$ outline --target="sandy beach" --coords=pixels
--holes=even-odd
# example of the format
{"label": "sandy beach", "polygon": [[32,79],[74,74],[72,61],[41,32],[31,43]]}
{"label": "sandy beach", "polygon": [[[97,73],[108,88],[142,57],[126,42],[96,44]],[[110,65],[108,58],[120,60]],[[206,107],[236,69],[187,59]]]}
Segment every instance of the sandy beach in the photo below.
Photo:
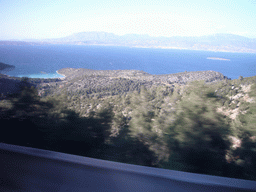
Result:
{"label": "sandy beach", "polygon": [[65,77],[58,77],[58,78],[63,80],[67,77],[63,74],[60,74],[58,71],[57,69],[56,73]]}

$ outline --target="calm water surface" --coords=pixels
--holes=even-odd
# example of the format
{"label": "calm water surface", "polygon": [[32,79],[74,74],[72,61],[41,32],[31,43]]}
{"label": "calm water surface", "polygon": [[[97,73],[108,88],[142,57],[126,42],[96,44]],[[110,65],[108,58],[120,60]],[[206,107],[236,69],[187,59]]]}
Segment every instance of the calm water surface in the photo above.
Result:
{"label": "calm water surface", "polygon": [[[68,67],[75,68],[84,68],[100,70],[134,69],[138,70],[142,70],[151,74],[168,74],[189,71],[198,71],[211,70],[220,72],[224,75],[232,79],[236,79],[240,76],[247,77],[256,75],[256,54],[242,53],[227,53],[203,51],[175,50],[169,49],[137,48],[101,46],[58,45],[27,46],[14,46],[12,45],[6,46],[1,45],[0,48],[0,62],[16,66],[15,70],[4,73],[8,75],[15,76],[39,77],[43,78],[60,77],[56,72],[57,70]],[[207,57],[212,57],[229,59],[231,61],[219,60],[215,60],[207,59]]]}

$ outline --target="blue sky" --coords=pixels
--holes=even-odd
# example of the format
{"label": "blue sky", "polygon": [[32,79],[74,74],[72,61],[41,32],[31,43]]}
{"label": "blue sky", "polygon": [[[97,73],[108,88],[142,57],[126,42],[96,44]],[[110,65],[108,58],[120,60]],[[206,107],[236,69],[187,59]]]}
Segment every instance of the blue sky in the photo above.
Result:
{"label": "blue sky", "polygon": [[147,34],[153,36],[199,36],[220,33],[229,33],[256,38],[256,0],[172,0],[110,0],[34,0],[0,0],[0,40],[15,39],[32,39],[55,38],[67,36],[77,32],[94,31],[100,31],[111,32],[120,35],[132,33],[137,34]]}

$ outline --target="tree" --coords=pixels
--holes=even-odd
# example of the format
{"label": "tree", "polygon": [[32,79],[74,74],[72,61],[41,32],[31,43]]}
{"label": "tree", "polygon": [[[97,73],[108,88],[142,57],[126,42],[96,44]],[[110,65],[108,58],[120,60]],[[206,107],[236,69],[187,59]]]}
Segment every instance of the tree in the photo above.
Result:
{"label": "tree", "polygon": [[227,149],[229,149],[230,143],[228,139],[228,135],[231,134],[230,128],[224,116],[216,112],[216,104],[210,98],[206,99],[208,96],[200,92],[192,92],[181,100],[177,107],[175,121],[170,126],[166,133],[166,138],[168,141],[170,150],[180,155],[180,161],[189,166],[195,172],[209,174],[222,175],[222,170],[225,163],[225,154]]}
{"label": "tree", "polygon": [[35,87],[29,84],[28,79],[29,78],[23,78],[22,83],[21,81],[20,91],[17,93],[10,95],[9,98],[12,104],[12,107],[7,113],[11,116],[18,118],[30,118],[30,119],[37,116],[47,116],[47,111],[53,107],[53,105],[49,102],[45,102],[41,100]]}
{"label": "tree", "polygon": [[1,136],[1,141],[9,143],[24,145],[25,144],[39,143],[42,139],[40,132],[38,128],[39,124],[40,124],[42,119],[48,116],[47,111],[52,107],[51,103],[40,101],[40,99],[35,88],[28,85],[26,81],[24,81],[24,86],[22,86],[20,92],[16,94],[14,94],[9,97],[11,104],[11,108],[2,112],[0,118],[3,125],[5,124],[1,130],[2,131]]}
{"label": "tree", "polygon": [[153,98],[153,96],[144,88],[142,88],[140,94],[138,95],[134,95],[131,100],[133,109],[132,116],[130,123],[130,126],[131,134],[136,137],[139,134],[141,134],[140,139],[142,139],[142,137],[148,137],[152,136],[152,119],[153,119],[155,115],[154,111],[154,107],[151,102]]}

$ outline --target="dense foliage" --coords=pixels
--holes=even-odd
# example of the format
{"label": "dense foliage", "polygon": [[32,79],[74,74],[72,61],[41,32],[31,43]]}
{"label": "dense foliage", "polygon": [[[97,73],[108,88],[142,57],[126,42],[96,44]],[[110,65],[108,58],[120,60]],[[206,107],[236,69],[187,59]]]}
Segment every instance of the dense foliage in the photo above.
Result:
{"label": "dense foliage", "polygon": [[[1,127],[0,141],[3,142],[52,150],[116,161],[128,163],[215,175],[256,180],[256,138],[255,124],[256,104],[256,77],[242,78],[235,80],[224,79],[210,83],[205,81],[192,81],[184,83],[159,84],[141,79],[128,77],[124,78],[117,77],[111,78],[104,76],[80,76],[68,77],[61,81],[43,82],[34,87],[31,79],[24,79],[19,92],[8,96],[0,102],[1,112],[0,117],[2,126]],[[234,139],[240,141],[240,145],[234,146]],[[97,80],[105,81],[104,86],[100,86]]]}

